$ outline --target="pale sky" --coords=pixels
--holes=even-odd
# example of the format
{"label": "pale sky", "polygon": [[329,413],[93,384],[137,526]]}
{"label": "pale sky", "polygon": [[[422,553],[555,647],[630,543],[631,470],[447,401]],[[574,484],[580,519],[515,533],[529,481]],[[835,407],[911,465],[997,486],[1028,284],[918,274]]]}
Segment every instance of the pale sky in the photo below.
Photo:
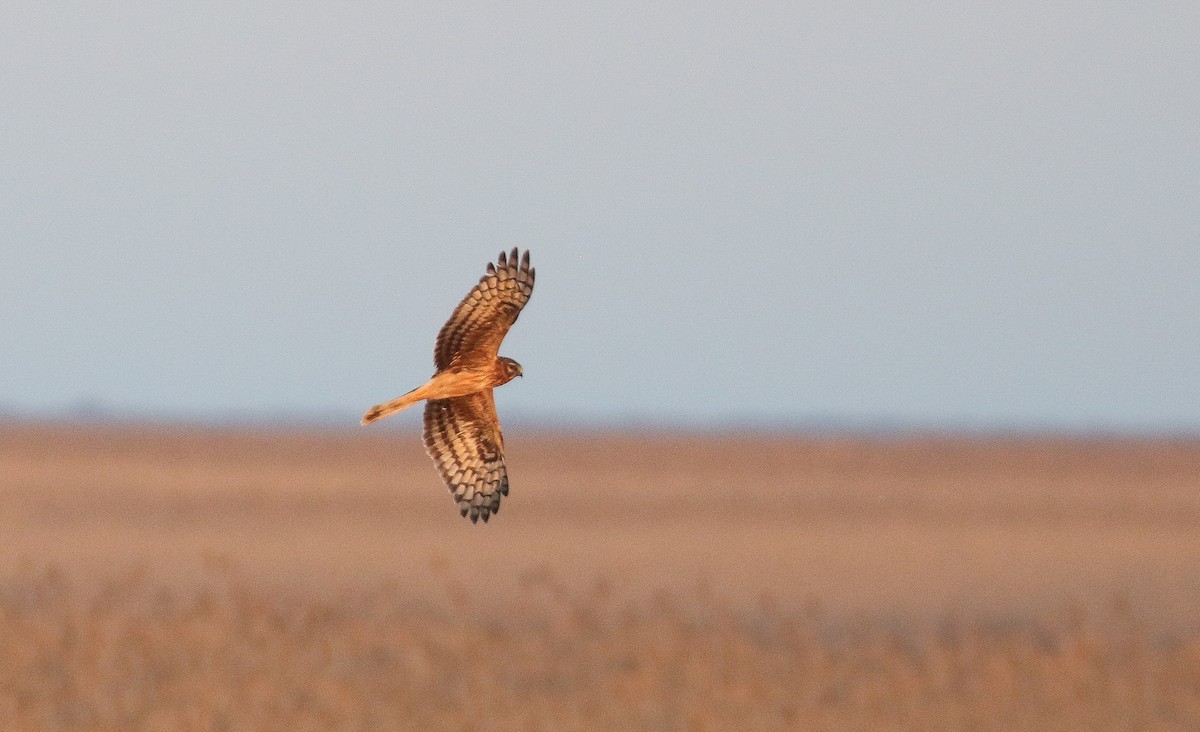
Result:
{"label": "pale sky", "polygon": [[530,247],[539,278],[534,296],[501,352],[522,362],[526,377],[498,391],[499,410],[527,423],[714,425],[834,423],[1104,429],[1200,430],[1200,3],[605,3],[591,10],[574,3],[196,3],[8,5],[0,16],[0,318],[0,412],[62,415],[92,404],[119,415],[188,418],[315,415],[352,424],[367,406],[414,388],[432,373],[432,343],[440,325],[502,247]]}

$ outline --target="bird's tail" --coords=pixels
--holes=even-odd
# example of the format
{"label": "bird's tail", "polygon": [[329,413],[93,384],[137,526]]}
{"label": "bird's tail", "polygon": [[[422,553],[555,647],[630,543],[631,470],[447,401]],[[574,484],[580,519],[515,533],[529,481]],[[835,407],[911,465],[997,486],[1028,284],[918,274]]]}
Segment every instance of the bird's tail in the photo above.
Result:
{"label": "bird's tail", "polygon": [[366,425],[401,411],[415,404],[425,398],[426,385],[415,389],[398,398],[371,407],[364,415],[361,420],[361,424]]}

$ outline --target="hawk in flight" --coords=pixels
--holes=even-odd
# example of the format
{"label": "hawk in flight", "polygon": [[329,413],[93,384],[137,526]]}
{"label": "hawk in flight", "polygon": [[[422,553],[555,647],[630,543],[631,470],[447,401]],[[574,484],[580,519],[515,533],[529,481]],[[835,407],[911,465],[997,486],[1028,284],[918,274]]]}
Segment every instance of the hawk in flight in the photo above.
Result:
{"label": "hawk in flight", "polygon": [[518,248],[507,254],[501,252],[496,263],[487,265],[487,272],[459,304],[437,336],[434,354],[436,374],[425,384],[396,399],[372,407],[362,418],[363,425],[382,419],[426,399],[424,418],[424,444],[465,518],[488,521],[490,514],[498,513],[501,497],[508,494],[508,480],[503,451],[503,439],[493,399],[493,389],[523,374],[518,362],[498,355],[499,345],[532,294],[535,276],[527,250],[518,262]]}

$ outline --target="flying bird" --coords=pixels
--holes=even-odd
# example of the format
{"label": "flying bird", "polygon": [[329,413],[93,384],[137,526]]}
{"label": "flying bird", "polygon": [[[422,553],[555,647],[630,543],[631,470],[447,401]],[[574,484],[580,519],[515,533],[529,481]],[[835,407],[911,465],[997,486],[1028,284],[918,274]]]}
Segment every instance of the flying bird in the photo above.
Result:
{"label": "flying bird", "polygon": [[485,522],[499,510],[501,497],[508,494],[509,485],[503,450],[503,438],[493,398],[493,389],[523,375],[522,368],[515,360],[498,355],[500,344],[533,292],[535,274],[527,250],[518,262],[518,248],[507,254],[501,251],[496,263],[488,263],[486,273],[456,308],[437,336],[434,354],[436,373],[425,384],[396,399],[371,407],[361,419],[364,426],[426,400],[423,437],[425,446],[464,517],[469,516],[473,523],[482,518]]}

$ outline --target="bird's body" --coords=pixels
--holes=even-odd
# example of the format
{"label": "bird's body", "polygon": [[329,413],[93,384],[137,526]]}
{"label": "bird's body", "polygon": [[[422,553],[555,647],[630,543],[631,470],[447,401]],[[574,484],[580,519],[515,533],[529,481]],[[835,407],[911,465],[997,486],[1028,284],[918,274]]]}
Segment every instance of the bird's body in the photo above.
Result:
{"label": "bird's body", "polygon": [[474,521],[481,517],[485,520],[498,511],[501,496],[508,494],[508,479],[503,454],[503,439],[495,409],[492,390],[523,374],[518,362],[498,355],[499,345],[532,293],[535,271],[530,265],[527,251],[518,264],[518,250],[514,248],[508,256],[504,252],[461,302],[439,333],[435,348],[436,374],[421,386],[396,399],[372,407],[361,420],[365,425],[427,400],[424,419],[424,444],[459,506],[460,512]]}
{"label": "bird's body", "polygon": [[446,399],[465,396],[500,386],[515,378],[519,373],[511,373],[509,364],[516,364],[512,360],[500,357],[490,367],[454,368],[438,372],[423,385],[393,400],[372,407],[362,418],[362,424],[368,424],[401,411],[423,400]]}

